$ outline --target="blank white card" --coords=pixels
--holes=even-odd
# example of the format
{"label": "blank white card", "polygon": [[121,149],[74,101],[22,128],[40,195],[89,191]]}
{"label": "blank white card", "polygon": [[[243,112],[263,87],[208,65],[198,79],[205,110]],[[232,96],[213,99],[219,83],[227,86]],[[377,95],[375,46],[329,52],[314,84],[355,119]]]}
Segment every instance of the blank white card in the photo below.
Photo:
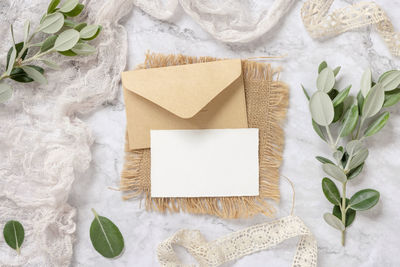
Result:
{"label": "blank white card", "polygon": [[210,129],[205,130],[151,130],[151,197],[206,197],[229,196],[255,196],[259,195],[258,129]]}

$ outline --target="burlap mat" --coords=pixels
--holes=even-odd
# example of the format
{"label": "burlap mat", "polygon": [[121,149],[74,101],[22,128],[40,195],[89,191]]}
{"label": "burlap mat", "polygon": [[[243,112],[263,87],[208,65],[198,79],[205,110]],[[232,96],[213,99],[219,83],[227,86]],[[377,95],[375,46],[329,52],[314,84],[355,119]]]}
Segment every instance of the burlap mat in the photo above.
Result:
{"label": "burlap mat", "polygon": [[[218,197],[174,198],[151,198],[150,189],[150,149],[129,150],[127,141],[125,147],[125,162],[121,176],[121,189],[124,193],[123,198],[141,197],[145,198],[145,206],[147,210],[163,212],[177,212],[182,211],[197,214],[210,214],[225,218],[240,218],[249,217],[260,213],[270,216],[274,214],[274,206],[266,200],[270,199],[279,201],[279,168],[281,164],[284,141],[284,136],[281,123],[285,117],[288,103],[288,89],[286,85],[274,77],[279,76],[279,72],[272,69],[270,65],[242,59],[242,67],[246,99],[249,128],[259,128],[259,153],[260,195],[255,197]],[[177,55],[147,54],[144,63],[137,68],[151,68],[214,61],[219,59],[208,57],[193,57]]]}

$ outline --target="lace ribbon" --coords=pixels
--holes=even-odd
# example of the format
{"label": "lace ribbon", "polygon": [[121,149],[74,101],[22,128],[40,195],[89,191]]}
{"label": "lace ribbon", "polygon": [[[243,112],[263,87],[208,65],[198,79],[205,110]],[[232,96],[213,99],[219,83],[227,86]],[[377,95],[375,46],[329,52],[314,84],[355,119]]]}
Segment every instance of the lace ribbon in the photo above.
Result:
{"label": "lace ribbon", "polygon": [[296,216],[291,215],[286,217],[270,222],[257,225],[235,232],[211,242],[207,242],[199,230],[190,230],[182,229],[160,244],[157,251],[158,259],[161,265],[165,267],[170,266],[192,266],[182,264],[173,249],[173,245],[179,245],[185,248],[198,262],[200,266],[219,266],[225,263],[259,251],[268,249],[292,237],[300,236],[300,240],[298,244],[292,267],[315,267],[317,264],[317,244],[315,239],[311,232],[300,218]]}
{"label": "lace ribbon", "polygon": [[361,2],[342,8],[335,10],[331,14],[327,14],[334,0],[310,0],[305,2],[302,8],[301,13],[304,25],[311,36],[316,39],[329,38],[350,30],[373,24],[378,32],[384,40],[393,55],[400,56],[400,33],[394,31],[394,28],[390,20],[384,11],[374,2]]}

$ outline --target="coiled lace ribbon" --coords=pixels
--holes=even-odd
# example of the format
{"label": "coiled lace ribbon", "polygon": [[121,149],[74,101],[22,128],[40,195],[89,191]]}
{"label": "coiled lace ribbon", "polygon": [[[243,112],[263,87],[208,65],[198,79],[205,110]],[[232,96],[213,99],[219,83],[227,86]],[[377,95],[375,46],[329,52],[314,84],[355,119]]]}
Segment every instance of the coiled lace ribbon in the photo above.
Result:
{"label": "coiled lace ribbon", "polygon": [[374,2],[360,2],[335,10],[331,14],[327,14],[334,0],[307,0],[301,9],[301,14],[304,25],[311,36],[316,39],[329,38],[350,30],[373,24],[378,32],[384,40],[393,55],[400,56],[400,33],[394,31],[394,28],[390,20],[384,11]]}
{"label": "coiled lace ribbon", "polygon": [[298,244],[292,267],[315,267],[317,264],[317,244],[315,239],[311,232],[300,218],[292,215],[286,217],[270,222],[257,225],[235,232],[211,242],[207,242],[202,234],[197,230],[190,230],[182,229],[160,244],[157,251],[158,259],[161,265],[165,267],[170,266],[191,266],[182,264],[178,257],[173,250],[173,245],[179,245],[185,248],[198,262],[200,266],[218,266],[222,264],[262,250],[269,249],[286,240],[300,235],[300,240]]}

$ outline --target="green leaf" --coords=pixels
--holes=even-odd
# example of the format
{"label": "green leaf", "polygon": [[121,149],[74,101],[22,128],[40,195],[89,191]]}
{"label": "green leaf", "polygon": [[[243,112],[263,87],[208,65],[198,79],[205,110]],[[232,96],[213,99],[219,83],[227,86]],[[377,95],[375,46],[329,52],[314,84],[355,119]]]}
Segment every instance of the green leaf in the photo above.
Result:
{"label": "green leaf", "polygon": [[64,22],[64,26],[67,27],[73,28],[76,27],[76,23],[74,21],[67,19],[65,19]]}
{"label": "green leaf", "polygon": [[87,39],[93,37],[97,32],[99,28],[99,25],[87,25],[87,26],[83,28],[80,32],[80,38],[85,39]]}
{"label": "green leaf", "polygon": [[85,38],[84,40],[89,41],[94,39],[98,36],[102,29],[102,27],[100,24],[97,31],[93,36],[89,38]]}
{"label": "green leaf", "polygon": [[344,103],[340,103],[338,106],[334,107],[334,118],[332,122],[334,123],[340,120],[342,117],[344,109]]}
{"label": "green leaf", "polygon": [[94,248],[103,256],[107,258],[114,258],[120,255],[124,247],[124,240],[122,235],[118,228],[112,221],[105,217],[98,215],[94,209],[92,210],[95,216],[90,228],[90,238]]}
{"label": "green leaf", "polygon": [[321,91],[327,93],[332,89],[335,83],[335,77],[333,72],[331,68],[327,67],[320,72],[317,78],[317,89]]}
{"label": "green leaf", "polygon": [[27,42],[30,30],[30,22],[28,19],[26,22],[25,20],[24,29],[24,43]]}
{"label": "green leaf", "polygon": [[[24,45],[24,43],[22,42],[15,44],[15,47],[17,52],[16,54],[18,55],[22,49]],[[7,69],[9,65],[8,65],[11,55],[13,49],[13,45],[9,50],[7,54],[6,61],[6,69]],[[28,50],[27,48],[21,57],[21,59],[25,59],[26,56],[28,52]]]}
{"label": "green leaf", "polygon": [[357,103],[360,116],[361,114],[362,116],[362,111],[365,100],[365,99],[362,95],[361,91],[359,91],[359,93],[357,95]]}
{"label": "green leaf", "polygon": [[[352,224],[354,220],[356,215],[356,211],[350,208],[349,208],[346,213],[346,219],[345,226],[348,227]],[[342,219],[342,216],[340,208],[338,205],[335,205],[333,209],[332,214],[335,216],[340,220]],[[346,207],[347,207],[349,199],[346,199]]]}
{"label": "green leaf", "polygon": [[6,242],[10,247],[16,250],[19,255],[20,253],[20,249],[22,244],[24,240],[24,229],[21,223],[17,221],[11,220],[6,223],[3,230],[3,235]]}
{"label": "green leaf", "polygon": [[364,189],[354,194],[351,198],[349,202],[349,205],[352,209],[357,210],[367,210],[371,208],[377,204],[379,200],[380,196],[379,192],[375,190],[371,189]]}
{"label": "green leaf", "polygon": [[369,118],[373,116],[379,112],[383,105],[385,96],[383,88],[381,84],[377,82],[377,84],[373,86],[365,99],[365,101],[363,107],[362,114],[363,118]]}
{"label": "green leaf", "polygon": [[339,205],[340,203],[340,199],[341,199],[339,191],[337,187],[334,182],[330,179],[326,177],[322,179],[322,189],[324,194],[328,200],[330,202],[335,205]]}
{"label": "green leaf", "polygon": [[367,158],[369,153],[367,148],[363,148],[355,154],[350,158],[350,162],[348,168],[350,170],[357,167],[362,164],[363,164],[366,159]]}
{"label": "green leaf", "polygon": [[381,83],[384,90],[385,91],[390,91],[396,89],[400,84],[400,70],[392,70],[387,72],[386,72],[379,78],[378,82]]}
{"label": "green leaf", "polygon": [[303,92],[307,99],[310,100],[310,97],[308,93],[304,87],[305,86],[301,85]]}
{"label": "green leaf", "polygon": [[337,162],[340,162],[342,160],[344,153],[342,151],[338,150],[333,153],[333,157],[335,158]]}
{"label": "green leaf", "polygon": [[61,5],[60,9],[60,13],[61,12],[65,13],[70,12],[78,5],[79,1],[80,0],[67,0]]}
{"label": "green leaf", "polygon": [[343,183],[347,181],[347,177],[343,170],[339,167],[333,164],[329,163],[325,163],[324,165],[323,163],[323,168],[324,172],[332,177],[337,180]]}
{"label": "green leaf", "polygon": [[368,67],[364,72],[361,79],[360,88],[362,94],[365,98],[367,96],[371,88],[372,76],[371,70]]}
{"label": "green leaf", "polygon": [[62,55],[71,57],[73,56],[77,56],[77,54],[71,50],[66,50],[68,51],[58,51],[58,53],[62,54]]}
{"label": "green leaf", "polygon": [[49,5],[47,11],[48,15],[49,14],[53,13],[59,4],[60,2],[60,0],[52,0]]}
{"label": "green leaf", "polygon": [[[33,82],[33,79],[29,77],[27,73],[21,68],[14,68],[10,75],[10,78],[18,82],[25,83]],[[34,68],[42,74],[44,73],[44,69],[38,66],[32,65],[27,65],[30,67]]]}
{"label": "green leaf", "polygon": [[63,27],[64,23],[64,17],[61,13],[57,12],[48,15],[44,18],[39,27],[38,31],[41,31],[45,33],[52,34],[57,32]]}
{"label": "green leaf", "polygon": [[347,175],[347,179],[350,180],[354,178],[360,174],[363,168],[364,164],[363,162],[362,164],[355,168],[350,170],[350,171]]}
{"label": "green leaf", "polygon": [[43,43],[43,44],[40,49],[40,52],[44,52],[49,50],[49,49],[53,48],[56,40],[58,36],[56,35],[52,35],[54,36],[49,36]]}
{"label": "green leaf", "polygon": [[322,126],[326,126],[333,122],[334,116],[334,108],[332,102],[327,93],[326,93],[322,91],[318,91],[313,94],[313,95],[310,100],[309,104],[312,117],[315,122]]}
{"label": "green leaf", "polygon": [[316,159],[322,163],[325,164],[323,163],[327,163],[334,164],[332,161],[324,157],[320,156],[316,156]]}
{"label": "green leaf", "polygon": [[64,13],[65,15],[69,17],[73,17],[77,16],[83,11],[84,7],[84,5],[79,3],[72,11]]}
{"label": "green leaf", "polygon": [[50,68],[55,70],[59,70],[60,68],[60,66],[56,63],[50,60],[45,59],[41,59],[41,62],[45,63],[44,64]]}
{"label": "green leaf", "polygon": [[79,31],[83,29],[83,28],[87,26],[87,23],[81,23],[77,25],[73,28],[78,31]]}
{"label": "green leaf", "polygon": [[7,64],[8,67],[6,71],[6,75],[9,76],[14,66],[15,60],[17,55],[17,51],[16,48],[12,47],[12,50],[10,55],[9,60]]}
{"label": "green leaf", "polygon": [[335,107],[342,103],[348,95],[350,91],[351,87],[351,85],[350,85],[343,90],[333,99],[333,103],[334,107]]}
{"label": "green leaf", "polygon": [[334,228],[340,230],[340,231],[344,231],[345,227],[341,221],[335,216],[329,213],[325,213],[323,217],[326,222],[327,223]]}
{"label": "green leaf", "polygon": [[321,62],[318,68],[318,73],[321,73],[322,70],[328,67],[327,63],[325,62],[327,61],[322,61],[324,62]]}
{"label": "green leaf", "polygon": [[0,103],[4,103],[5,102],[10,98],[11,98],[12,94],[12,87],[7,84],[3,82],[0,82]]}
{"label": "green leaf", "polygon": [[73,29],[68,29],[60,34],[56,40],[55,42],[54,49],[58,51],[65,51],[69,50],[75,46],[79,40],[79,32]]}
{"label": "green leaf", "polygon": [[347,112],[344,117],[345,118],[342,126],[340,130],[339,135],[340,137],[344,137],[347,136],[352,133],[357,124],[358,119],[359,115],[358,113],[358,109],[357,105],[353,105]]}
{"label": "green leaf", "polygon": [[96,48],[86,43],[77,43],[71,50],[77,54],[80,55],[88,55],[96,53]]}
{"label": "green leaf", "polygon": [[36,69],[29,66],[22,66],[22,68],[27,74],[27,75],[35,81],[41,84],[47,84],[47,80],[46,79],[43,75],[42,73],[41,73],[37,70]]}
{"label": "green leaf", "polygon": [[388,111],[382,113],[376,120],[371,123],[365,131],[364,134],[365,137],[371,136],[375,134],[381,130],[384,127],[388,120],[390,115]]}
{"label": "green leaf", "polygon": [[335,78],[339,72],[341,68],[339,65],[338,67],[337,67],[333,70],[334,74]]}
{"label": "green leaf", "polygon": [[385,98],[384,102],[383,107],[388,107],[392,106],[396,104],[400,101],[400,89],[396,89],[391,91],[386,91],[385,94]]}
{"label": "green leaf", "polygon": [[312,124],[313,128],[318,135],[319,135],[322,140],[327,141],[323,131],[321,127],[322,126],[320,126],[313,120],[312,119]]}

